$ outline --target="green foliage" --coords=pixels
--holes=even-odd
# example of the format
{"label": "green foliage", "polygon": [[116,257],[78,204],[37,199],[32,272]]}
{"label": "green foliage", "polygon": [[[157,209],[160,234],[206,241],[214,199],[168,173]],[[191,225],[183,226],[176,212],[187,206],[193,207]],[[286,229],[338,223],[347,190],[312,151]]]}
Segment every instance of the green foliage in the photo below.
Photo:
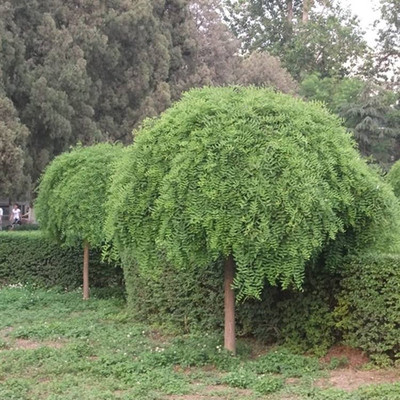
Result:
{"label": "green foliage", "polygon": [[[338,286],[337,277],[317,269],[307,275],[304,285],[304,291],[290,290],[283,291],[279,288],[266,286],[261,295],[261,301],[250,299],[236,305],[236,323],[239,336],[253,336],[265,343],[280,343],[297,352],[311,352],[322,356],[334,343],[337,338],[332,311],[334,304],[334,297]],[[164,266],[162,274],[153,276],[141,273],[136,264],[125,264],[124,269],[126,285],[129,289],[128,306],[133,315],[140,321],[160,326],[173,332],[220,332],[223,327],[223,269],[219,268],[220,262],[205,267],[179,270],[169,265]]]}
{"label": "green foliage", "polygon": [[366,255],[364,257],[352,258],[343,268],[343,278],[340,282],[340,292],[338,296],[338,304],[335,311],[338,329],[342,332],[344,340],[352,346],[361,348],[380,364],[390,364],[392,360],[400,359],[400,339],[399,330],[400,312],[398,307],[400,300],[400,257],[396,255]]}
{"label": "green foliage", "polygon": [[281,377],[265,374],[258,375],[253,372],[245,367],[241,367],[229,373],[224,377],[223,382],[230,386],[235,388],[246,389],[253,389],[257,393],[265,395],[279,391],[284,385],[284,381]]}
{"label": "green foliage", "polygon": [[202,331],[219,331],[223,325],[223,317],[222,268],[205,268],[182,270],[177,274],[175,268],[165,265],[163,272],[160,276],[150,276],[142,274],[136,264],[128,264],[125,258],[124,271],[126,285],[129,289],[128,306],[138,320],[166,327],[175,331],[191,332]]}
{"label": "green foliage", "polygon": [[[341,254],[369,247],[394,247],[399,237],[398,204],[391,191],[359,157],[350,137],[340,125],[339,121],[318,104],[310,104],[264,89],[229,87],[194,90],[186,94],[180,102],[163,114],[160,119],[148,121],[137,135],[136,142],[116,166],[108,205],[109,213],[106,226],[107,236],[119,253],[126,253],[136,261],[127,264],[127,268],[136,263],[141,271],[149,275],[162,275],[165,265],[170,264],[179,269],[201,268],[233,253],[237,267],[234,283],[239,297],[259,297],[265,282],[275,285],[281,283],[283,288],[302,285],[307,261],[323,255],[331,266],[339,265]],[[118,218],[123,209],[127,218]],[[128,283],[128,295],[134,292]]]}
{"label": "green foliage", "polygon": [[20,225],[15,225],[12,230],[15,231],[35,231],[40,229],[40,228],[38,224],[24,224]]}
{"label": "green foliage", "polygon": [[286,377],[302,377],[314,373],[320,369],[319,363],[317,359],[307,357],[290,353],[290,352],[283,349],[276,350],[273,350],[263,356],[261,356],[250,365],[250,368],[254,371],[259,374],[271,373],[280,374]]}
{"label": "green foliage", "polygon": [[386,177],[387,182],[392,186],[394,194],[399,198],[400,196],[400,161],[397,161],[391,168],[389,172]]}
{"label": "green foliage", "polygon": [[100,246],[103,242],[103,226],[106,215],[105,201],[111,172],[111,166],[122,153],[122,147],[108,144],[100,144],[90,147],[80,147],[59,156],[49,165],[41,179],[38,189],[39,193],[35,205],[36,215],[42,229],[49,233],[50,237],[68,245],[75,245],[85,240],[92,246]]}
{"label": "green foliage", "polygon": [[[28,284],[47,287],[56,286],[69,289],[77,288],[81,285],[82,277],[82,248],[78,246],[73,248],[62,248],[47,238],[40,232],[0,232],[0,284]],[[117,286],[122,287],[122,272],[120,268],[102,262],[100,253],[91,251],[92,264],[90,273],[93,287]]]}

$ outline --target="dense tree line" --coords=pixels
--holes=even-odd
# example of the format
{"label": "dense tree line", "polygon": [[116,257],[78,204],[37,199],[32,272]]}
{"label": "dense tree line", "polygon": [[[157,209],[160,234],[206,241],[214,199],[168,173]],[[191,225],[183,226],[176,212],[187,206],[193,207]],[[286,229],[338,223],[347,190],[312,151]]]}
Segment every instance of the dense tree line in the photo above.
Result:
{"label": "dense tree line", "polygon": [[[379,45],[371,50],[363,39],[358,20],[333,0],[134,0],[74,0],[67,2],[60,0],[0,0],[0,147],[3,176],[0,181],[0,194],[13,196],[29,192],[50,160],[76,143],[90,144],[107,140],[128,143],[132,141],[132,131],[144,118],[157,115],[179,98],[182,92],[192,87],[233,84],[271,86],[284,93],[300,94],[306,98],[326,101],[329,108],[341,116],[360,144],[362,153],[385,166],[399,158],[400,152],[397,138],[400,122],[398,107],[398,69],[399,0],[382,0],[382,22],[379,26]],[[329,81],[336,95],[324,89]],[[350,84],[354,89],[350,95],[347,91]]]}

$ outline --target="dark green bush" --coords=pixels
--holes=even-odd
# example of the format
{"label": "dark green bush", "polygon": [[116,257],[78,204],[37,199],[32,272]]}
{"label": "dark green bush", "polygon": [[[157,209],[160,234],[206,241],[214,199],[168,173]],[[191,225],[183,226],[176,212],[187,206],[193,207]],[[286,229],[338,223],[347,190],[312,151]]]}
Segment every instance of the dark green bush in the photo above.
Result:
{"label": "dark green bush", "polygon": [[34,231],[39,230],[39,225],[37,224],[21,224],[23,225],[18,225],[14,226],[13,231]]}
{"label": "dark green bush", "polygon": [[360,348],[367,352],[377,362],[381,364],[388,364],[400,358],[400,255],[370,255],[350,259],[343,271],[343,278],[340,283],[341,288],[338,297],[338,304],[335,310],[335,315],[338,329],[342,332],[344,340],[351,346]]}
{"label": "dark green bush", "polygon": [[[239,336],[254,336],[268,343],[278,342],[288,345],[294,350],[301,351],[311,350],[318,354],[324,353],[335,341],[334,322],[332,314],[334,295],[335,279],[327,274],[320,274],[324,277],[317,280],[307,276],[304,291],[290,290],[283,291],[276,287],[267,286],[263,292],[261,301],[251,299],[237,304],[237,324]],[[125,269],[125,279],[132,292],[128,299],[129,306],[136,318],[155,324],[166,326],[174,330],[187,332],[206,331],[220,331],[223,327],[223,270],[214,266],[182,270],[177,271],[174,267],[165,266],[162,275],[150,277],[142,274],[134,266],[134,262],[125,260],[125,262],[131,262],[132,266]]]}
{"label": "dark green bush", "polygon": [[[82,283],[82,251],[81,247],[64,248],[45,237],[41,231],[29,232],[13,232],[0,232],[0,283],[7,284],[25,283],[48,287],[53,286],[59,286],[69,289],[78,288]],[[117,285],[122,285],[122,273],[120,268],[101,262],[101,254],[97,251],[91,251],[91,258],[92,262],[90,272],[92,286],[103,287]]]}

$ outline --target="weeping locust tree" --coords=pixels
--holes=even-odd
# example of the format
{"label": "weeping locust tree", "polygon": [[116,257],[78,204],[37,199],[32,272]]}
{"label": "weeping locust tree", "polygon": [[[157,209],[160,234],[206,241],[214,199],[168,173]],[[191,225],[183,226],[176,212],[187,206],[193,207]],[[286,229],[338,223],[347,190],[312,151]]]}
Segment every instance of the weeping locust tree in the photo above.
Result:
{"label": "weeping locust tree", "polygon": [[[167,262],[179,269],[194,268],[224,259],[225,321],[225,348],[235,353],[235,295],[238,300],[259,296],[266,282],[286,288],[293,285],[301,288],[306,267],[311,260],[325,256],[334,266],[340,254],[377,243],[377,232],[382,246],[396,245],[390,236],[385,242],[383,232],[400,232],[394,215],[399,215],[393,193],[361,159],[354,147],[353,141],[337,119],[318,104],[309,103],[264,89],[226,87],[197,89],[184,94],[183,99],[157,119],[147,121],[137,134],[135,143],[120,161],[110,189],[108,221],[105,230],[118,252],[128,254],[133,261],[124,265],[126,278],[133,265],[148,274],[162,273],[162,267]],[[128,302],[132,289],[127,278]],[[117,218],[122,209],[126,219]]]}
{"label": "weeping locust tree", "polygon": [[106,144],[99,144],[89,147],[78,147],[70,152],[62,154],[54,159],[46,169],[40,181],[35,208],[40,225],[51,237],[67,246],[79,245],[83,243],[84,254],[83,271],[83,299],[89,299],[89,247],[100,247],[104,241],[103,227],[106,216],[105,202],[109,184],[109,180],[113,164],[123,151],[121,146]]}

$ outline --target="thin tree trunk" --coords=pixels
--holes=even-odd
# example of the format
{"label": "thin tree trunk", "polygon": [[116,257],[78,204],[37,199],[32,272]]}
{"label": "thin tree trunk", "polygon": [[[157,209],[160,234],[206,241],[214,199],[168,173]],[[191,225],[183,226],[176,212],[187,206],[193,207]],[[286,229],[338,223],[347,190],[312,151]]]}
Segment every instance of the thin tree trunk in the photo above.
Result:
{"label": "thin tree trunk", "polygon": [[225,349],[226,349],[234,354],[236,353],[235,320],[235,296],[234,291],[232,287],[234,275],[234,260],[231,254],[225,261],[224,266],[224,292],[225,314],[224,342]]}
{"label": "thin tree trunk", "polygon": [[287,0],[287,20],[290,25],[292,24],[293,18],[293,0]]}
{"label": "thin tree trunk", "polygon": [[89,297],[89,245],[87,241],[84,241],[84,249],[83,270],[83,299],[88,301]]}
{"label": "thin tree trunk", "polygon": [[305,24],[307,24],[309,19],[309,13],[312,7],[313,3],[314,0],[303,0],[303,5],[302,22]]}

